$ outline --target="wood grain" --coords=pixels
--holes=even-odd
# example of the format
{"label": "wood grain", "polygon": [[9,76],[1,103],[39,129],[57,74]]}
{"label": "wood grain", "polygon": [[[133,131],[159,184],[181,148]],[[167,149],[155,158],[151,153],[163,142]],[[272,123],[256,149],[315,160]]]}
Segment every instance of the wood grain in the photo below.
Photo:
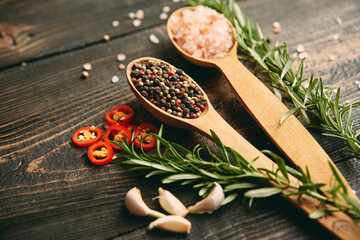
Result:
{"label": "wood grain", "polygon": [[[117,38],[127,34],[164,23],[166,21],[159,19],[162,8],[167,5],[174,9],[182,5],[182,3],[174,3],[170,1],[160,0],[154,4],[152,1],[141,0],[129,1],[118,1],[106,0],[101,2],[94,0],[82,0],[74,2],[70,0],[60,1],[46,1],[42,0],[28,1],[6,1],[0,2],[0,24],[0,32],[3,37],[0,37],[0,68],[54,55],[61,53],[83,48],[103,41],[103,36],[106,34],[113,38]],[[129,11],[135,12],[139,9],[143,9],[145,13],[145,18],[141,25],[137,29],[133,26],[132,21],[128,16]],[[113,27],[111,23],[117,19],[120,23],[120,27]]]}
{"label": "wood grain", "polygon": [[[135,124],[150,122],[160,125],[136,100],[126,82],[124,72],[118,70],[117,54],[124,53],[128,56],[124,64],[142,56],[151,56],[163,59],[182,69],[196,80],[205,91],[214,107],[232,127],[259,149],[267,148],[276,151],[275,147],[238,102],[228,86],[223,84],[225,80],[217,70],[198,67],[185,61],[172,46],[167,36],[165,22],[157,19],[162,7],[168,4],[173,10],[183,4],[170,1],[39,1],[0,1],[0,21],[2,25],[10,24],[10,30],[1,30],[0,45],[14,43],[12,35],[16,36],[17,45],[0,47],[0,167],[0,235],[2,239],[89,239],[172,239],[176,238],[199,239],[332,239],[331,235],[311,221],[285,200],[277,197],[255,201],[253,207],[242,206],[238,200],[209,215],[188,217],[194,226],[189,236],[180,236],[159,231],[149,232],[145,229],[151,219],[130,216],[124,206],[124,194],[135,185],[141,189],[144,199],[150,207],[160,210],[158,203],[152,200],[160,183],[160,178],[146,179],[134,172],[127,172],[119,160],[103,167],[92,166],[86,156],[86,149],[76,147],[71,141],[72,134],[77,128],[88,125],[96,125],[103,129],[104,113],[115,105],[126,104],[135,108]],[[355,1],[325,0],[318,1],[260,0],[241,2],[248,16],[260,23],[265,35],[272,40],[286,41],[293,52],[299,42],[304,45],[309,55],[307,62],[306,74],[313,72],[324,79],[327,84],[335,84],[342,87],[342,103],[360,100],[359,88],[353,82],[360,79],[359,67],[360,57],[360,15],[359,6]],[[353,189],[360,193],[360,168],[358,159],[350,159],[341,155],[341,151],[345,146],[341,141],[320,136],[319,132],[309,129],[315,138],[334,161]],[[214,150],[214,144],[199,134],[165,126],[165,137],[190,148],[197,144],[208,145]],[[174,184],[162,186],[172,192],[188,206],[200,199],[191,188]],[[145,9],[145,19],[139,28],[133,27],[126,14],[137,9]],[[89,62],[93,65],[89,78],[81,79],[82,65]],[[283,31],[278,35],[272,34],[272,21],[280,21]],[[358,108],[353,114],[355,128],[359,129],[360,112]],[[148,40],[152,32],[159,37],[161,44],[155,45]],[[116,19],[125,24],[115,29],[110,24]],[[118,84],[111,83],[112,75],[118,75],[121,80]],[[106,43],[100,40],[104,34],[110,34],[111,40]],[[335,17],[340,17],[343,21],[342,25],[336,24]],[[328,61],[329,54],[336,55],[335,61]],[[332,36],[337,33],[341,36],[336,42]],[[20,66],[26,60],[27,66]]]}

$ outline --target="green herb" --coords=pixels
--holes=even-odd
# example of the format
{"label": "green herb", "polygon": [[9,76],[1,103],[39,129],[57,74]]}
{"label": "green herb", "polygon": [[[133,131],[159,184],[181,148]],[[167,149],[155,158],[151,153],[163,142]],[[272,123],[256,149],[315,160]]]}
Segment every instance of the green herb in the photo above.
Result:
{"label": "green herb", "polygon": [[[346,212],[354,218],[360,218],[360,204],[353,200],[349,197],[342,181],[330,162],[329,164],[334,174],[334,182],[331,190],[327,190],[328,196],[321,195],[325,191],[322,187],[326,184],[313,183],[309,172],[300,168],[297,170],[286,165],[282,158],[269,151],[263,151],[275,160],[277,167],[276,171],[265,169],[257,169],[252,166],[252,162],[256,161],[256,159],[250,162],[245,159],[237,152],[231,148],[224,146],[216,134],[212,131],[212,135],[217,147],[220,157],[216,156],[207,146],[208,155],[210,160],[204,160],[200,155],[201,148],[197,145],[191,151],[185,148],[176,143],[170,142],[161,137],[163,128],[161,125],[159,135],[151,133],[149,134],[157,139],[157,143],[156,154],[149,155],[142,150],[141,154],[137,153],[134,146],[134,138],[130,145],[126,142],[114,142],[126,153],[120,157],[127,159],[123,163],[134,166],[128,170],[141,170],[147,172],[146,178],[156,175],[163,175],[162,183],[166,183],[181,182],[181,185],[192,184],[194,188],[198,188],[200,196],[204,197],[215,181],[222,185],[227,196],[222,203],[222,206],[232,201],[242,194],[244,200],[251,204],[254,198],[263,198],[278,194],[285,190],[291,190],[291,194],[284,196],[295,195],[299,196],[306,195],[313,197],[319,200],[323,203],[333,206],[331,209],[325,207],[317,210],[308,216],[312,218],[318,218],[330,212],[339,211]],[[297,185],[290,183],[289,178],[290,175],[296,178],[299,184]],[[276,187],[270,187],[265,183],[267,182]]]}
{"label": "green herb", "polygon": [[[345,151],[346,155],[353,157],[360,158],[360,130],[353,130],[354,121],[351,118],[352,110],[360,105],[360,101],[347,106],[343,106],[339,104],[340,92],[340,88],[337,89],[335,100],[333,94],[335,87],[323,85],[322,79],[311,76],[310,80],[303,76],[304,64],[305,59],[303,59],[295,71],[292,67],[297,54],[290,55],[286,42],[280,45],[277,42],[272,49],[263,34],[258,24],[252,22],[244,13],[243,9],[233,0],[224,1],[218,0],[198,0],[200,1],[187,0],[187,4],[192,6],[203,5],[210,7],[225,15],[236,29],[237,34],[235,37],[238,43],[238,49],[242,52],[238,56],[239,60],[251,61],[255,63],[255,72],[261,71],[267,73],[266,81],[269,81],[276,96],[282,101],[282,93],[290,100],[293,106],[279,121],[282,123],[287,117],[296,112],[309,124],[311,115],[317,120],[318,124],[312,127],[319,128],[324,136],[340,138],[347,142],[348,147]],[[309,81],[309,86],[305,87],[305,81]]]}

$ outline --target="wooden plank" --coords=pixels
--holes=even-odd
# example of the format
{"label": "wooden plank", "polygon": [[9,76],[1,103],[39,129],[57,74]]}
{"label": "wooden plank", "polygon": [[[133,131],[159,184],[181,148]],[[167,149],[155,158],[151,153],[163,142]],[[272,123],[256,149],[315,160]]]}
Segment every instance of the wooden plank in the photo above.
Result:
{"label": "wooden plank", "polygon": [[[148,232],[144,229],[151,219],[131,216],[124,207],[124,195],[127,190],[135,186],[141,187],[144,199],[153,208],[160,210],[158,203],[152,200],[160,183],[159,178],[146,180],[134,173],[127,172],[119,160],[100,168],[91,165],[86,156],[86,149],[78,148],[70,141],[73,131],[82,126],[93,124],[103,129],[104,115],[107,109],[120,104],[128,104],[136,109],[135,123],[146,122],[160,123],[145,112],[132,95],[125,81],[125,74],[117,68],[116,54],[123,52],[127,55],[126,63],[141,56],[151,56],[163,59],[183,69],[197,80],[207,93],[215,108],[233,127],[260,149],[266,148],[275,149],[268,139],[231,94],[228,86],[222,84],[224,79],[217,70],[196,67],[182,59],[169,42],[165,30],[165,23],[142,31],[123,34],[107,43],[101,43],[28,63],[25,67],[15,66],[0,72],[0,145],[0,203],[0,235],[6,239],[41,238],[143,238],[147,239],[162,238],[178,238],[179,236],[158,231]],[[310,56],[307,73],[313,72],[324,77],[327,83],[335,83],[342,87],[344,100],[359,100],[358,87],[352,83],[359,78],[359,52],[348,44],[357,41],[360,19],[353,1],[341,1],[341,8],[336,6],[340,1],[318,1],[312,6],[309,1],[247,1],[243,3],[246,13],[262,24],[265,35],[287,41],[292,49],[299,43],[304,44]],[[189,217],[194,226],[188,238],[192,239],[215,238],[238,238],[331,239],[328,234],[282,199],[277,197],[256,201],[251,209],[237,201],[210,215]],[[330,156],[355,190],[360,191],[360,168],[356,159],[345,160],[338,152],[345,146],[333,139],[324,138],[314,131],[314,135]],[[199,144],[209,144],[213,150],[215,146],[203,137],[187,131],[166,127],[164,136],[188,147]],[[163,186],[170,190],[188,206],[199,199],[192,189],[174,184]],[[81,79],[82,63],[91,62],[93,66],[89,79]],[[276,20],[282,24],[283,32],[279,35],[272,35],[271,23]],[[331,49],[340,49],[343,53],[333,62],[326,60]],[[150,33],[155,33],[161,40],[161,45],[153,45],[148,39]],[[111,84],[111,77],[116,74],[120,77],[120,84]],[[354,111],[355,127],[359,127],[359,111]],[[339,32],[341,40],[335,42],[332,38],[332,32]],[[343,19],[343,24],[338,26],[334,19],[337,15]],[[311,30],[311,34],[303,34],[306,27]],[[265,16],[257,15],[260,10]],[[113,17],[109,17],[110,27]]]}
{"label": "wooden plank", "polygon": [[[110,0],[100,1],[92,0],[70,1],[46,1],[42,0],[32,1],[6,1],[0,1],[0,69],[5,67],[14,65],[71,50],[86,47],[103,41],[103,36],[106,34],[112,38],[116,38],[135,31],[140,31],[146,28],[164,23],[159,17],[163,7],[167,5],[173,9],[183,6],[181,2],[176,3],[163,0],[153,1],[140,0],[128,1],[114,1]],[[135,12],[139,9],[143,9],[145,13],[145,17],[141,25],[137,28],[133,26],[132,21],[128,16],[129,11]],[[120,23],[119,27],[113,27],[112,22],[117,19]]]}

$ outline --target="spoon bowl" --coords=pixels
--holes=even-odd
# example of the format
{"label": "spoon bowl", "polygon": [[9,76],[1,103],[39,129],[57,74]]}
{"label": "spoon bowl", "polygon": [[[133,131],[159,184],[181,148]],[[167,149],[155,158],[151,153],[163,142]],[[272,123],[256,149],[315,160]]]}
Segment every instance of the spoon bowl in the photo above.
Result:
{"label": "spoon bowl", "polygon": [[[221,59],[230,57],[231,58],[236,58],[237,54],[237,45],[235,40],[234,38],[233,45],[230,50],[224,57],[215,59],[207,59],[193,56],[188,53],[180,46],[178,44],[175,40],[174,34],[172,30],[173,21],[173,17],[181,17],[184,10],[193,10],[196,8],[194,7],[185,7],[179,9],[172,13],[168,20],[167,25],[167,31],[169,38],[174,46],[185,59],[194,64],[205,67],[216,67],[218,66],[217,62],[221,61]],[[231,29],[233,34],[237,34],[236,33],[235,29],[230,22],[226,19],[227,22]]]}
{"label": "spoon bowl", "polygon": [[[155,58],[147,57],[135,59],[126,67],[126,73],[129,86],[142,105],[155,117],[166,124],[174,127],[187,129],[196,131],[211,139],[212,137],[210,130],[211,129],[216,133],[223,143],[226,146],[230,147],[242,155],[246,160],[250,161],[256,158],[258,159],[251,164],[256,168],[262,168],[274,170],[276,167],[272,161],[252,145],[231,127],[214,109],[205,93],[196,82],[191,79],[191,77],[185,74],[198,87],[205,97],[207,102],[205,110],[201,113],[200,117],[193,119],[188,119],[172,115],[163,110],[152,103],[147,99],[141,95],[132,82],[131,73],[133,67],[135,63],[144,63],[155,60],[172,67],[169,63]],[[340,238],[345,239],[355,239],[354,236],[358,236],[359,228],[353,220],[343,212],[334,212],[333,214],[329,215],[325,218],[320,218],[315,220],[334,234]],[[302,196],[299,201],[298,196],[293,195],[288,197],[289,201],[300,209],[307,215],[318,209],[318,202],[307,196]],[[341,221],[341,224],[347,229],[352,229],[352,231],[337,231],[333,226],[337,221]],[[289,176],[290,181],[294,186],[298,185],[298,181],[293,177]],[[281,192],[286,195],[291,193],[291,190],[286,189]],[[273,183],[269,182],[270,185],[278,186]]]}
{"label": "spoon bowl", "polygon": [[204,110],[201,114],[199,118],[193,119],[188,119],[180,117],[175,116],[161,109],[153,104],[147,99],[141,95],[139,91],[136,88],[134,84],[131,80],[131,72],[133,67],[135,63],[142,63],[140,64],[148,63],[151,61],[157,61],[170,67],[175,68],[175,67],[168,63],[162,60],[150,57],[143,57],[134,60],[128,64],[127,69],[126,67],[126,72],[128,83],[132,91],[138,99],[143,106],[154,116],[159,120],[171,126],[191,130],[197,130],[197,126],[202,123],[204,117],[206,118],[214,112],[215,112],[206,94],[202,89],[190,76],[185,73],[183,74],[189,79],[198,87],[202,94],[205,98],[207,103]]}

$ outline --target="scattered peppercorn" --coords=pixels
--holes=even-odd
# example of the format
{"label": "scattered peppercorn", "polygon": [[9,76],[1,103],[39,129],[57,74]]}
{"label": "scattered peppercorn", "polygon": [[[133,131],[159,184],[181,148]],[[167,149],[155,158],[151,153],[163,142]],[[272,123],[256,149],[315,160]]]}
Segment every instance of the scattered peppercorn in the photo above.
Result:
{"label": "scattered peppercorn", "polygon": [[155,105],[168,113],[178,117],[194,119],[200,117],[202,112],[206,109],[206,98],[190,77],[187,77],[181,69],[176,69],[172,66],[160,62],[160,61],[151,60],[149,61],[136,63],[132,66],[131,79],[136,88],[142,96],[146,98]]}

